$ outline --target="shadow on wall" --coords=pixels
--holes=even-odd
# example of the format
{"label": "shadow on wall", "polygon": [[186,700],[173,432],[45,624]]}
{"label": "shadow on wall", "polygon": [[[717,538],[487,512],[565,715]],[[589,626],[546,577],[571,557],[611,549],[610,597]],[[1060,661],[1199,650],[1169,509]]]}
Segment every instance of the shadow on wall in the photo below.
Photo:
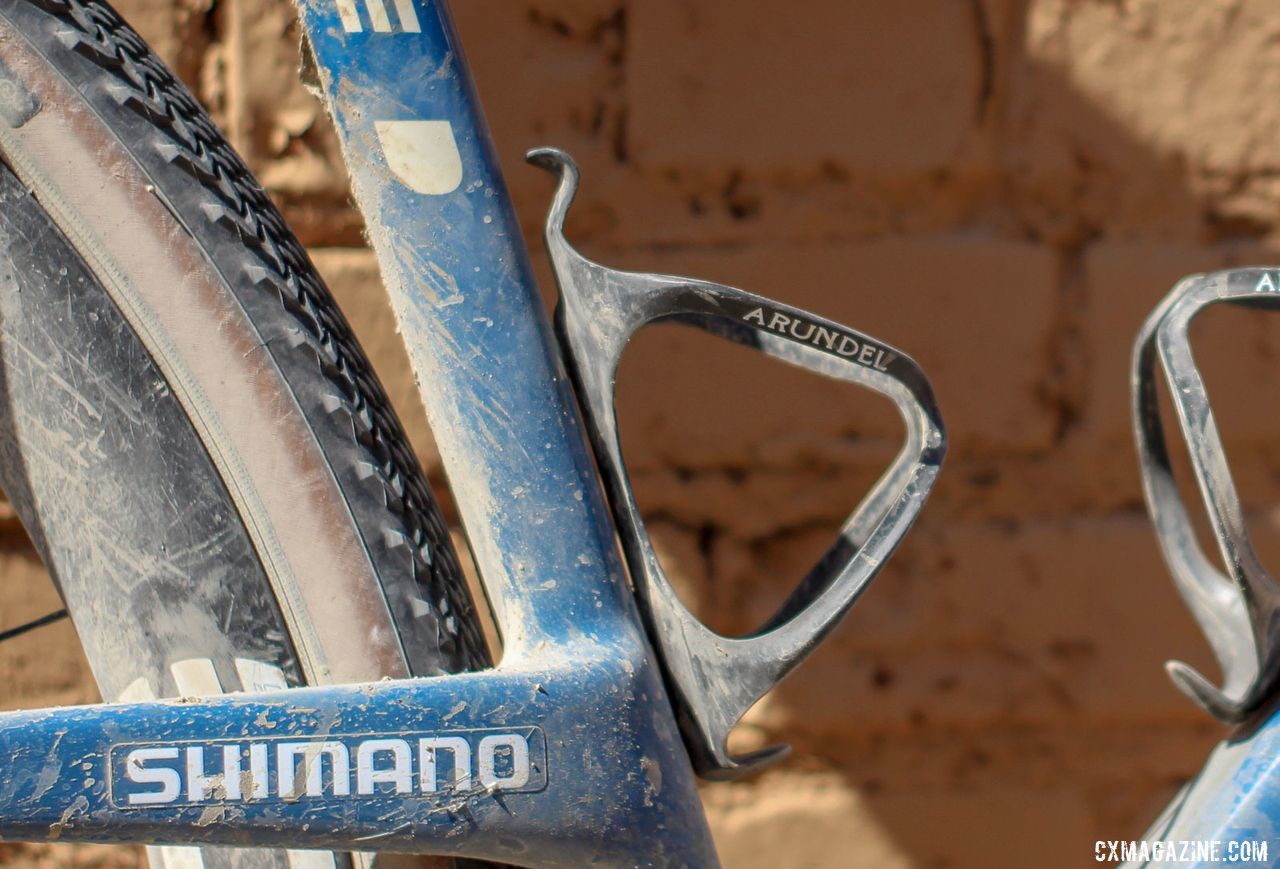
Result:
{"label": "shadow on wall", "polygon": [[[1235,164],[1237,193],[1221,184],[1225,156],[1200,149],[1195,115],[1244,95],[1195,90],[1201,80],[1227,85],[1173,49],[1178,28],[1208,51],[1258,24],[1155,8],[1156,3],[907,1],[883,7],[824,0],[786,18],[770,3],[648,2],[535,4],[519,34],[499,41],[490,14],[461,5],[457,10],[533,250],[547,196],[544,179],[519,164],[525,147],[561,143],[580,157],[585,183],[570,231],[590,255],[611,265],[715,279],[807,308],[889,341],[917,357],[933,380],[954,445],[937,490],[918,526],[838,632],[743,724],[743,745],[791,740],[798,748],[789,764],[746,785],[708,787],[707,800],[727,865],[1075,866],[1092,860],[1095,839],[1137,837],[1222,733],[1167,684],[1160,663],[1175,654],[1215,672],[1161,562],[1142,505],[1129,429],[1128,354],[1141,320],[1182,274],[1265,257],[1275,202],[1250,185],[1256,154]],[[828,541],[895,449],[900,426],[884,408],[853,400],[846,389],[765,364],[674,327],[640,336],[623,363],[619,403],[629,464],[656,543],[691,603],[717,628],[742,633],[763,622]],[[1229,357],[1215,405],[1228,420],[1230,449],[1256,508],[1276,501],[1277,422],[1269,412],[1280,329],[1254,320],[1210,325],[1199,347]],[[1136,100],[1177,107],[1191,118],[1168,131],[1131,106]],[[1276,12],[1238,3],[1276,26]],[[1106,91],[1109,76],[1138,94]]]}

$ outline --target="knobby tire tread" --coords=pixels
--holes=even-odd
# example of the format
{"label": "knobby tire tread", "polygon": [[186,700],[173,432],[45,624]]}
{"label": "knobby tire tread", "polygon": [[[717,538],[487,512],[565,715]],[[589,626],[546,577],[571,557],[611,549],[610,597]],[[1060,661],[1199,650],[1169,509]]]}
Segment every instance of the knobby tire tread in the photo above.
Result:
{"label": "knobby tire tread", "polygon": [[[309,418],[328,417],[339,425],[314,427],[334,472],[363,481],[364,491],[347,491],[348,501],[382,581],[389,587],[407,575],[414,586],[386,590],[401,636],[411,636],[423,622],[434,622],[435,650],[418,645],[405,650],[414,676],[479,669],[489,664],[487,648],[441,514],[386,395],[331,294],[268,195],[186,87],[175,78],[138,35],[108,4],[97,0],[25,0],[53,16],[47,39],[93,63],[103,74],[72,84],[117,132],[125,146],[168,198],[170,210],[205,247],[237,297],[255,304],[255,321]],[[276,303],[276,323],[261,323],[262,296]],[[129,130],[121,131],[115,120],[122,108],[136,116]],[[174,168],[196,184],[163,183]],[[415,598],[433,608],[429,614],[410,602]]]}

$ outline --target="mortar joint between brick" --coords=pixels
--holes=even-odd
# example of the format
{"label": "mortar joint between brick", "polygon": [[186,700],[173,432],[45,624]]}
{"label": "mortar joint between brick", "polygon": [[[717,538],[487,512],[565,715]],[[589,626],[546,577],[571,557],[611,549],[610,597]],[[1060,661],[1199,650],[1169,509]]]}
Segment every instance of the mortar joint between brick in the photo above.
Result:
{"label": "mortar joint between brick", "polygon": [[977,124],[981,127],[985,126],[989,116],[995,91],[996,61],[995,39],[991,27],[991,23],[983,0],[969,0],[977,38],[980,75],[975,114]]}
{"label": "mortar joint between brick", "polygon": [[1038,392],[1054,416],[1051,450],[1060,448],[1083,421],[1093,377],[1092,365],[1087,353],[1079,352],[1084,343],[1089,300],[1086,265],[1089,248],[1102,237],[1097,228],[1083,227],[1073,240],[1055,248],[1057,265],[1054,278],[1054,309],[1048,329],[1046,371]]}

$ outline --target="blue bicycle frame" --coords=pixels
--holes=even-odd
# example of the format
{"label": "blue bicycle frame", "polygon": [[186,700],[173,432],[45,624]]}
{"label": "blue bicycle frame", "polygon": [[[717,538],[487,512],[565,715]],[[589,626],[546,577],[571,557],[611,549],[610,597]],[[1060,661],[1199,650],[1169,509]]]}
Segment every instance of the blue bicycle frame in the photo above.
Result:
{"label": "blue bicycle frame", "polygon": [[175,702],[95,706],[0,715],[0,838],[224,844],[442,853],[537,865],[714,865],[716,858],[667,692],[627,583],[610,518],[457,39],[443,4],[300,0],[301,16],[344,147],[350,173],[419,381],[431,385],[424,399],[505,647],[495,670],[449,677]]}
{"label": "blue bicycle frame", "polygon": [[[541,303],[449,15],[439,0],[297,0],[354,185],[419,383],[430,385],[423,398],[505,647],[494,670],[446,677],[183,701],[73,708],[0,714],[0,839],[168,843],[435,853],[506,861],[524,865],[713,865],[717,862],[695,787],[694,773],[668,689],[672,668],[651,646],[628,582],[614,527],[565,369]],[[1266,837],[1280,814],[1275,764],[1280,722],[1273,717],[1246,741],[1222,747],[1166,834]],[[766,320],[873,351],[864,364],[878,368],[888,353],[856,336],[773,309]],[[866,522],[853,521],[848,542],[865,543]],[[942,452],[939,427],[924,448]]]}

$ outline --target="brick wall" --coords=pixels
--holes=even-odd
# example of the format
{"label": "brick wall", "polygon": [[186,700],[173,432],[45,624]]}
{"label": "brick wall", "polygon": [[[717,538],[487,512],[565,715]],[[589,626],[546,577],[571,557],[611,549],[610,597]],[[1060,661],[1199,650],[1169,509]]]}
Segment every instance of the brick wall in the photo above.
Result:
{"label": "brick wall", "polygon": [[[706,788],[713,823],[728,866],[1076,866],[1091,860],[1093,839],[1137,836],[1222,733],[1166,682],[1159,664],[1173,654],[1209,667],[1204,647],[1169,583],[1142,507],[1129,427],[1127,354],[1141,320],[1181,274],[1274,258],[1280,195],[1280,8],[1265,0],[819,0],[787,5],[754,0],[456,0],[455,10],[541,278],[550,285],[537,234],[549,193],[546,175],[522,165],[525,148],[556,143],[580,159],[585,183],[569,231],[591,256],[611,264],[712,278],[815,310],[897,345],[918,358],[935,383],[953,448],[926,515],[852,615],[811,661],[748,717],[743,742],[794,741],[795,759],[751,782]],[[723,630],[749,631],[802,573],[894,451],[900,428],[886,407],[676,329],[641,336],[623,366],[620,403],[630,464],[658,546],[692,604]],[[295,81],[297,31],[285,0],[119,0],[121,8],[196,90],[275,196],[347,306],[434,477],[440,474],[323,113]],[[1280,456],[1272,362],[1280,353],[1280,325],[1235,314],[1211,317],[1199,336],[1236,472],[1261,535],[1274,530]],[[81,850],[60,858],[93,863],[102,852]]]}

